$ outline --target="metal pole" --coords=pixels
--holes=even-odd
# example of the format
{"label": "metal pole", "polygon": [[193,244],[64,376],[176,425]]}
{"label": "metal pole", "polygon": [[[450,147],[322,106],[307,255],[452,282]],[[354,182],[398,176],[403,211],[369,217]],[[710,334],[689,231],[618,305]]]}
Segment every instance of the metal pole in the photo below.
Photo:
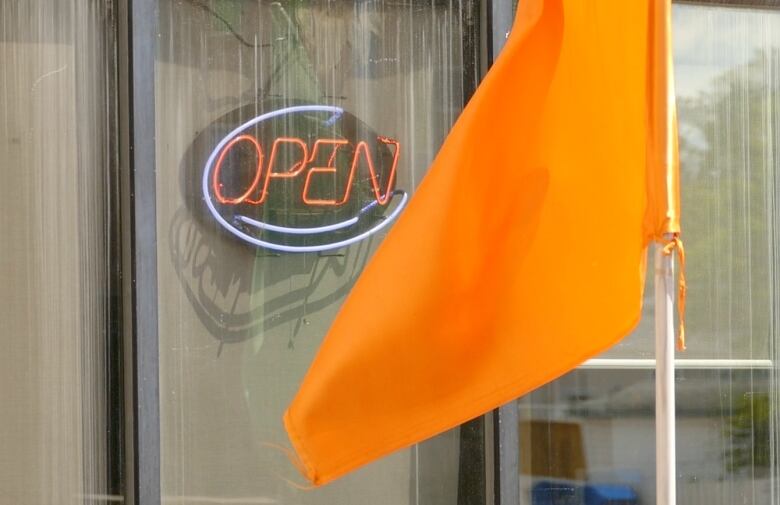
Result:
{"label": "metal pole", "polygon": [[675,345],[674,326],[674,289],[673,256],[663,254],[663,247],[656,243],[655,260],[655,322],[656,344],[656,499],[657,505],[676,505],[676,463],[674,360]]}
{"label": "metal pole", "polygon": [[[528,501],[520,493],[519,468],[520,454],[518,401],[515,400],[497,409],[498,453],[499,475],[498,484],[496,488],[498,492],[496,505],[520,505]],[[523,448],[529,451],[530,448]]]}

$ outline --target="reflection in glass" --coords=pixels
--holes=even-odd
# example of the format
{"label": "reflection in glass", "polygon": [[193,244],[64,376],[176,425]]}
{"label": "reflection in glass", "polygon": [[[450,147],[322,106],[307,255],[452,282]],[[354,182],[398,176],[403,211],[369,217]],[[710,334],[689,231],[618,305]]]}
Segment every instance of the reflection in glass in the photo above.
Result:
{"label": "reflection in glass", "polygon": [[[480,421],[389,457],[316,492],[300,492],[301,477],[280,446],[289,446],[280,420],[337,309],[389,227],[348,247],[316,253],[293,254],[256,247],[230,233],[204,204],[202,176],[208,156],[232,130],[258,116],[287,106],[316,105],[342,108],[346,113],[334,121],[315,115],[285,117],[247,131],[264,149],[267,163],[275,139],[295,138],[313,152],[317,139],[365,140],[376,163],[378,184],[385,188],[394,152],[383,139],[391,139],[400,145],[395,188],[413,193],[476,82],[478,36],[477,2],[300,1],[165,0],[161,1],[157,65],[157,146],[162,449],[163,500],[236,500],[249,503],[393,504],[482,504],[485,498],[483,425]],[[247,138],[225,157],[216,192],[226,201],[214,207],[235,228],[248,231],[255,221],[284,227],[317,228],[348,220],[376,196],[363,160],[348,201],[331,207],[304,202],[303,195],[322,201],[347,195],[345,178],[355,154],[348,145],[334,155],[335,172],[328,172],[330,154],[315,156],[311,167],[320,169],[306,191],[306,174],[273,178],[265,195],[253,185],[259,152]],[[301,147],[290,143],[279,152],[277,173],[297,173]],[[320,238],[268,233],[281,244],[302,246],[319,243]],[[372,215],[368,229],[382,216]],[[337,229],[327,239],[340,237]]]}
{"label": "reflection in glass", "polygon": [[[770,344],[772,247],[774,172],[777,166],[777,130],[780,119],[776,105],[780,94],[780,29],[780,13],[776,10],[759,10],[693,5],[676,5],[673,12],[676,84],[680,130],[683,231],[688,260],[687,277],[690,285],[687,307],[689,349],[683,358],[752,359],[770,359]],[[632,335],[610,352],[605,357],[653,358],[653,291],[651,274],[645,294],[643,321]]]}
{"label": "reflection in glass", "polygon": [[[677,483],[678,503],[689,505],[778,504],[776,434],[778,430],[777,337],[774,333],[776,285],[773,266],[776,255],[775,193],[778,150],[780,79],[780,11],[677,4],[674,10],[675,64],[681,144],[683,225],[689,287],[687,318],[688,351],[676,358],[719,360],[681,365],[676,374]],[[619,358],[653,358],[653,275],[649,275],[642,323],[633,334],[603,357],[616,359],[609,370],[579,369],[516,402],[520,456],[518,472],[522,504],[655,503],[654,370],[631,368]]]}
{"label": "reflection in glass", "polygon": [[[610,503],[596,498],[604,495],[623,504],[655,503],[654,371],[650,370],[581,370],[572,373],[518,401],[519,419],[521,497],[529,504]],[[677,372],[677,480],[678,502],[692,505],[745,503],[769,505],[775,463],[770,454],[770,394],[772,389],[769,370],[689,370]]]}

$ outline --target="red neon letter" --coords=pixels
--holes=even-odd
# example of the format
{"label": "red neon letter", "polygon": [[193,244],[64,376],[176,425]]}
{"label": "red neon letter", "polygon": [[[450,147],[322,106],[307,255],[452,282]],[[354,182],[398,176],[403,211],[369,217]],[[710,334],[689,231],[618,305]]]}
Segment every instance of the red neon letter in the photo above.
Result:
{"label": "red neon letter", "polygon": [[[265,200],[268,194],[268,188],[271,178],[293,178],[299,175],[303,170],[307,163],[307,154],[308,150],[305,142],[298,138],[294,138],[280,137],[275,140],[273,144],[266,173],[265,179],[261,195],[258,200],[247,200],[248,203],[257,204],[262,204]],[[296,145],[302,150],[302,156],[300,160],[289,167],[287,171],[283,172],[274,172],[274,167],[278,152],[278,148],[281,143],[291,143]]]}
{"label": "red neon letter", "polygon": [[[347,200],[338,201],[334,199],[316,199],[308,197],[308,193],[312,176],[317,173],[335,173],[336,171],[334,164],[338,149],[343,145],[348,144],[348,140],[338,139],[319,139],[315,142],[311,156],[307,163],[312,163],[315,159],[320,145],[326,144],[335,145],[330,156],[326,167],[312,167],[309,171],[307,175],[302,194],[302,198],[305,203],[309,205],[318,205],[331,206],[340,205]],[[347,193],[351,184],[351,177],[347,187]]]}
{"label": "red neon letter", "polygon": [[[220,154],[215,165],[212,180],[212,186],[213,192],[218,202],[222,204],[238,204],[244,201],[255,189],[259,181],[262,169],[263,154],[261,146],[254,137],[247,135],[241,135],[230,141],[225,147]],[[243,140],[249,141],[254,145],[257,156],[257,162],[255,174],[252,182],[246,192],[235,198],[226,197],[222,192],[222,185],[219,181],[219,177],[224,159],[227,153],[234,145]]]}
{"label": "red neon letter", "polygon": [[352,182],[358,166],[360,154],[364,153],[368,165],[371,178],[371,182],[376,201],[381,205],[386,205],[391,197],[391,190],[394,180],[400,153],[400,142],[386,137],[378,137],[378,141],[384,144],[395,146],[391,168],[384,194],[381,193],[381,189],[380,182],[377,177],[372,158],[369,151],[368,146],[365,141],[361,141],[356,148],[351,167],[346,190],[341,203],[347,202],[351,188]]}

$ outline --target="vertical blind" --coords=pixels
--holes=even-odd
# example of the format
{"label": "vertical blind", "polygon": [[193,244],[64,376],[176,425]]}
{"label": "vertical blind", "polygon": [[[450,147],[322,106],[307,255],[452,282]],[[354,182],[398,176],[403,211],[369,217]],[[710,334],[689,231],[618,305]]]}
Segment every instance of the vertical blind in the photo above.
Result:
{"label": "vertical blind", "polygon": [[111,284],[109,273],[109,172],[115,167],[111,87],[114,19],[109,3],[81,0],[62,2],[55,0],[11,0],[0,3],[0,220],[0,383],[0,501],[22,505],[84,503],[118,491],[108,468],[109,411],[106,358]]}

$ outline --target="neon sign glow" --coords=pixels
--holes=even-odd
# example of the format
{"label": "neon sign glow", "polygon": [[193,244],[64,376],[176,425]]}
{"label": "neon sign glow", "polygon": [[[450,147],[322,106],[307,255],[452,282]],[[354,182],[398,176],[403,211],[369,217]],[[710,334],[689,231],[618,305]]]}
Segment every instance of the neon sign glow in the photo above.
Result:
{"label": "neon sign glow", "polygon": [[[267,159],[261,142],[249,132],[275,119],[297,115],[323,115],[317,122],[319,127],[326,129],[334,127],[344,114],[344,110],[338,107],[321,105],[303,105],[288,107],[263,114],[240,125],[219,142],[209,156],[204,168],[202,184],[203,197],[209,212],[222,227],[238,238],[253,245],[281,252],[320,252],[345,247],[365,239],[381,230],[396,219],[408,201],[408,193],[394,188],[400,151],[399,141],[375,134],[372,142],[393,155],[389,170],[376,164],[368,140],[351,141],[343,138],[317,138],[310,147],[303,138],[288,136],[274,138]],[[366,164],[368,168],[367,183],[374,198],[360,206],[350,218],[315,226],[289,226],[269,222],[254,215],[250,217],[248,211],[257,211],[269,203],[269,197],[274,191],[273,180],[286,180],[290,182],[303,178],[302,188],[296,195],[289,195],[300,207],[320,212],[345,208],[346,204],[351,204],[356,178]],[[231,151],[244,143],[254,149],[254,171],[241,188],[227,188],[225,182],[226,159]],[[352,152],[344,190],[330,198],[318,197],[313,190],[316,180],[327,181],[339,172],[336,161],[339,154],[346,155],[348,150]],[[286,146],[287,152],[296,151],[295,162],[284,168],[280,162],[280,153]],[[391,209],[390,213],[377,215],[382,208]],[[310,238],[317,244],[299,243]],[[325,163],[320,162],[323,156],[328,156]]]}

